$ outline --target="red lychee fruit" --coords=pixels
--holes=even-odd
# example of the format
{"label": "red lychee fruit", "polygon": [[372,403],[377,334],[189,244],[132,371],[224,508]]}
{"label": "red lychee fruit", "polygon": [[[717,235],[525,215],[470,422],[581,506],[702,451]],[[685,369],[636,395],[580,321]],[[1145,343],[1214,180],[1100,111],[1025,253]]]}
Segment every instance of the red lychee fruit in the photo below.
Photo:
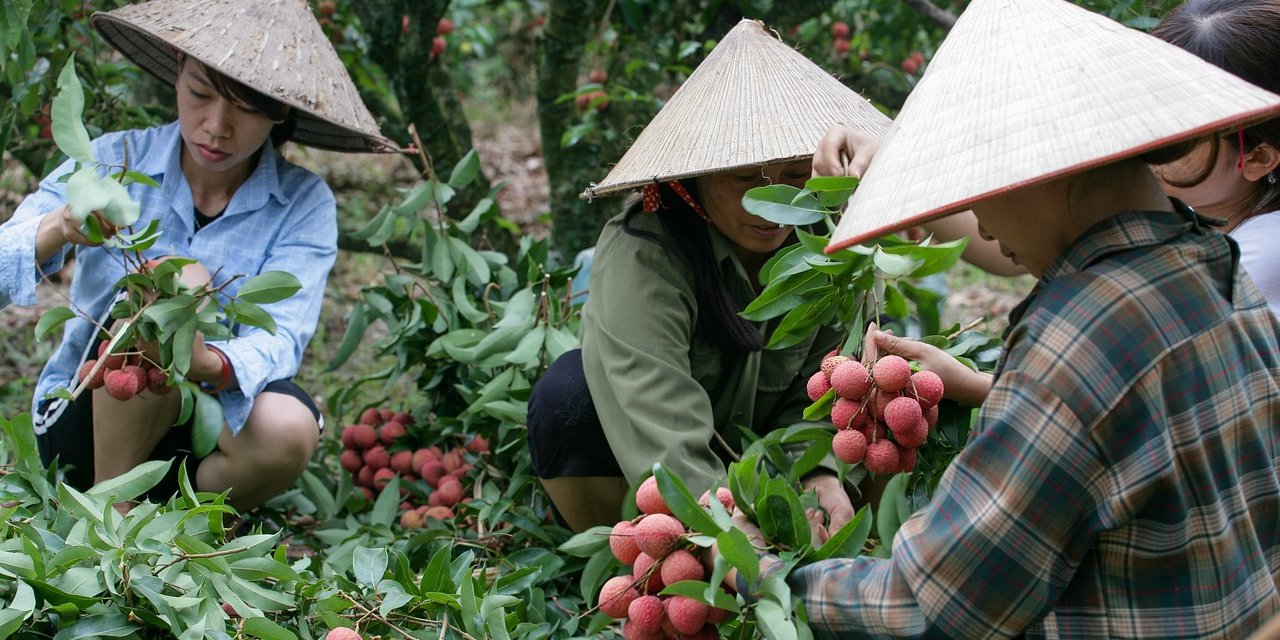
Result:
{"label": "red lychee fruit", "polygon": [[98,358],[106,360],[105,368],[109,370],[117,370],[123,367],[126,362],[126,356],[121,354],[107,355],[108,340],[99,344],[98,354]]}
{"label": "red lychee fruit", "polygon": [[629,622],[623,625],[623,640],[664,640],[668,637],[661,629],[654,631],[643,629],[636,625]]}
{"label": "red lychee fruit", "polygon": [[223,602],[221,606],[222,609],[227,616],[232,619],[236,619],[240,617],[239,613],[236,610],[231,604]]}
{"label": "red lychee fruit", "polygon": [[341,431],[341,442],[346,449],[353,449],[357,448],[354,438],[354,428],[357,425],[348,425]]}
{"label": "red lychee fruit", "polygon": [[108,394],[115,399],[121,401],[127,401],[136,395],[141,389],[137,376],[130,372],[120,369],[107,372],[104,378],[104,385]]}
{"label": "red lychee fruit", "polygon": [[[661,578],[660,569],[649,570],[658,562],[654,557],[642,552],[637,556],[633,565],[633,581],[640,581],[644,593],[656,594],[662,590],[665,586]],[[647,582],[643,580],[646,575],[648,576]]]}
{"label": "red lychee fruit", "polygon": [[617,576],[607,581],[601,589],[598,598],[599,610],[614,619],[622,619],[627,617],[629,606],[640,594],[632,585],[633,579],[629,576]]}
{"label": "red lychee fruit", "polygon": [[131,364],[126,364],[121,370],[133,375],[137,381],[137,385],[138,393],[147,388],[149,383],[149,377],[145,370],[140,366]]}
{"label": "red lychee fruit", "polygon": [[172,391],[173,387],[169,384],[168,375],[164,370],[149,366],[145,368],[148,378],[147,387],[149,391],[158,395],[165,395]]}
{"label": "red lychee fruit", "polygon": [[664,584],[669,585],[688,580],[702,580],[705,576],[705,570],[701,562],[689,551],[681,549],[672,552],[663,559],[660,568],[660,574]]}
{"label": "red lychee fruit", "polygon": [[413,418],[408,412],[398,412],[393,415],[392,420],[406,426],[406,427],[413,424]]}
{"label": "red lychee fruit", "polygon": [[393,420],[385,423],[378,431],[379,438],[385,445],[389,446],[393,444],[395,440],[404,436],[408,432],[404,425]]}
{"label": "red lychee fruit", "polygon": [[887,430],[883,424],[876,421],[869,421],[860,429],[857,430],[864,435],[868,443],[875,442],[886,438]]}
{"label": "red lychee fruit", "polygon": [[831,417],[832,423],[839,429],[847,429],[851,427],[851,423],[854,417],[858,414],[860,407],[860,402],[841,397],[837,399],[832,408]]}
{"label": "red lychee fruit", "polygon": [[391,421],[395,414],[396,413],[387,408],[379,408],[378,412],[380,420],[383,423]]}
{"label": "red lychee fruit", "polygon": [[937,405],[925,407],[923,410],[923,416],[926,422],[927,426],[931,429],[935,426],[939,415],[939,409]]}
{"label": "red lychee fruit", "polygon": [[455,448],[441,456],[440,460],[446,471],[451,472],[461,467],[464,463],[464,459],[462,450]]}
{"label": "red lychee fruit", "polygon": [[628,566],[633,565],[637,557],[641,552],[634,539],[634,523],[625,520],[615,524],[611,530],[609,541],[611,552],[620,563]]}
{"label": "red lychee fruit", "polygon": [[918,458],[917,448],[913,447],[902,447],[899,451],[899,465],[897,471],[901,473],[909,473],[915,470]]}
{"label": "red lychee fruit", "polygon": [[927,422],[922,416],[911,427],[893,431],[894,437],[898,444],[904,447],[908,447],[912,448],[921,446],[927,441],[929,429]]}
{"label": "red lychee fruit", "polygon": [[898,398],[902,394],[879,391],[875,394],[874,411],[874,416],[876,420],[883,422],[885,411],[889,403]]}
{"label": "red lychee fruit", "polygon": [[915,399],[903,396],[895,398],[886,404],[884,412],[884,420],[889,429],[896,434],[900,431],[914,429],[916,425],[922,418],[922,411],[920,403]]}
{"label": "red lychee fruit", "polygon": [[406,511],[401,515],[400,522],[401,527],[408,530],[413,530],[420,529],[423,525],[423,516],[417,510],[412,509]]}
{"label": "red lychee fruit", "polygon": [[[98,370],[96,374],[88,380],[88,388],[92,390],[100,388],[105,384],[105,375],[108,369],[104,366]],[[96,359],[91,359],[82,364],[78,373],[77,379],[83,381],[87,379],[99,361]]]}
{"label": "red lychee fruit", "polygon": [[718,625],[729,619],[732,614],[732,612],[728,610],[715,607],[710,607],[708,614],[708,624],[713,625]]}
{"label": "red lychee fruit", "polygon": [[930,371],[919,371],[911,375],[908,387],[924,408],[936,405],[941,401],[944,393],[944,388],[942,380],[937,374]]}
{"label": "red lychee fruit", "polygon": [[909,382],[911,374],[910,365],[905,359],[895,355],[888,355],[879,359],[872,367],[872,377],[877,388],[883,391],[892,393],[901,391]]}
{"label": "red lychee fruit", "polygon": [[366,464],[357,472],[354,481],[358,486],[373,488],[373,482],[374,474],[376,470],[372,467]]}
{"label": "red lychee fruit", "polygon": [[388,468],[380,468],[375,471],[373,478],[374,489],[382,490],[390,481],[397,474],[392,470]]}
{"label": "red lychee fruit", "polygon": [[601,84],[605,83],[608,78],[607,72],[602,69],[595,68],[588,73],[588,81],[592,83]]}
{"label": "red lychee fruit", "polygon": [[401,35],[407,35],[409,31],[410,23],[410,17],[406,14],[402,16],[401,29]]}
{"label": "red lychee fruit", "polygon": [[868,444],[864,434],[856,430],[843,430],[836,433],[832,442],[833,452],[837,458],[848,464],[856,464],[863,461],[867,452]]}
{"label": "red lychee fruit", "polygon": [[389,464],[391,469],[401,474],[408,474],[413,470],[412,463],[413,452],[409,451],[401,451],[392,455]]}
{"label": "red lychee fruit", "polygon": [[437,28],[437,35],[448,35],[454,31],[454,25],[453,21],[447,18],[442,18],[438,21]]}
{"label": "red lychee fruit", "polygon": [[829,355],[823,359],[820,369],[829,379],[836,368],[840,365],[850,360],[848,357],[840,355]]}
{"label": "red lychee fruit", "polygon": [[329,631],[326,635],[324,640],[362,640],[360,634],[354,630],[346,627],[338,627]]}
{"label": "red lychee fruit", "polygon": [[831,33],[834,38],[847,38],[850,32],[848,24],[842,21],[837,21],[831,25]]}
{"label": "red lychee fruit", "polygon": [[419,469],[418,474],[431,488],[438,488],[441,479],[448,474],[443,465],[439,460],[431,459],[425,462]]}
{"label": "red lychee fruit", "polygon": [[359,422],[361,424],[372,426],[379,426],[382,422],[378,409],[374,408],[368,408],[362,412]]}
{"label": "red lychee fruit", "polygon": [[357,451],[350,449],[345,449],[340,456],[340,464],[344,469],[353,474],[357,474],[364,464],[361,455]]}
{"label": "red lychee fruit", "polygon": [[441,55],[445,52],[447,45],[446,39],[442,36],[436,35],[432,41],[432,47],[429,55],[429,59],[433,60]]}
{"label": "red lychee fruit", "polygon": [[868,444],[864,464],[867,470],[877,474],[891,474],[897,471],[899,464],[899,457],[897,445],[888,440],[882,439]]}
{"label": "red lychee fruit", "polygon": [[373,502],[375,500],[376,496],[373,491],[369,487],[365,486],[358,486],[357,488],[363,497],[365,501],[369,502]]}
{"label": "red lychee fruit", "polygon": [[413,470],[420,470],[423,464],[428,460],[435,459],[433,454],[429,449],[421,448],[413,452],[412,461],[411,465]]}
{"label": "red lychee fruit", "polygon": [[[727,512],[732,513],[736,505],[731,491],[726,487],[717,487],[715,496]],[[701,495],[698,502],[701,507],[708,508],[710,505],[710,489]]]}
{"label": "red lychee fruit", "polygon": [[831,375],[831,385],[841,397],[853,400],[861,400],[871,388],[872,382],[865,366],[856,361],[846,361],[835,368]]}
{"label": "red lychee fruit", "polygon": [[834,51],[840,56],[846,55],[850,51],[851,45],[850,41],[846,38],[835,38],[833,45]]}
{"label": "red lychee fruit", "polygon": [[439,505],[449,507],[456,505],[462,499],[464,492],[462,485],[456,480],[451,482],[446,479],[440,482],[440,486],[432,493],[431,497],[436,499]]}
{"label": "red lychee fruit", "polygon": [[476,434],[466,445],[466,450],[475,454],[483,454],[489,452],[489,442],[482,436]]}
{"label": "red lychee fruit", "polygon": [[706,624],[709,606],[685,596],[674,596],[666,599],[666,616],[676,630],[683,634],[690,634],[697,633]]}
{"label": "red lychee fruit", "polygon": [[374,446],[378,441],[377,433],[373,426],[365,424],[356,425],[352,437],[354,444],[361,449],[368,449]]}
{"label": "red lychee fruit", "polygon": [[650,476],[644,480],[636,492],[636,505],[641,512],[647,514],[672,514],[660,493],[655,476]]}
{"label": "red lychee fruit", "polygon": [[363,460],[365,464],[377,470],[389,467],[390,459],[390,455],[384,447],[379,445],[365,451],[363,455]]}
{"label": "red lychee fruit", "polygon": [[659,631],[665,618],[665,608],[661,599],[652,595],[642,595],[631,602],[628,608],[628,621],[627,626],[635,625],[638,629],[646,631]]}
{"label": "red lychee fruit", "polygon": [[675,518],[667,514],[656,513],[645,517],[635,526],[635,537],[637,545],[642,552],[658,559],[663,558],[674,550],[684,532],[684,526]]}
{"label": "red lychee fruit", "polygon": [[318,3],[316,10],[317,14],[323,17],[332,17],[336,11],[336,3],[332,0],[325,0]]}
{"label": "red lychee fruit", "polygon": [[807,394],[810,400],[815,402],[830,390],[831,386],[827,376],[820,371],[816,371],[809,379],[806,386]]}
{"label": "red lychee fruit", "polygon": [[432,506],[426,509],[425,518],[431,518],[442,521],[452,520],[454,518],[454,514],[451,508],[444,506]]}
{"label": "red lychee fruit", "polygon": [[578,94],[575,98],[575,108],[579,111],[586,111],[589,105],[591,98],[590,92]]}

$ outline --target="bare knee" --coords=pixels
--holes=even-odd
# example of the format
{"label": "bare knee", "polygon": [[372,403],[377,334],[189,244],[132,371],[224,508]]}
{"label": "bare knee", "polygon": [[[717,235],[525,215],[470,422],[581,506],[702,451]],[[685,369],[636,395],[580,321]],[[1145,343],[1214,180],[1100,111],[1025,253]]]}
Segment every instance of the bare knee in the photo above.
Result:
{"label": "bare knee", "polygon": [[301,471],[309,461],[317,446],[319,437],[317,421],[308,408],[293,396],[268,392],[257,397],[242,436],[249,436],[251,443],[245,443],[253,448],[252,454],[255,458],[270,460],[273,466]]}

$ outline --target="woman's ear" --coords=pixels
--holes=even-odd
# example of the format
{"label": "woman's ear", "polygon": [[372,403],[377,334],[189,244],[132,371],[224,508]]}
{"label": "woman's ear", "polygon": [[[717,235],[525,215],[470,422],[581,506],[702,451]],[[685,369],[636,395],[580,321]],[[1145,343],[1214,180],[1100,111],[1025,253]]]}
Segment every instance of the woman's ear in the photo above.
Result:
{"label": "woman's ear", "polygon": [[1265,142],[1258,145],[1245,156],[1245,162],[1242,174],[1244,178],[1250,181],[1257,181],[1265,178],[1280,166],[1280,150]]}

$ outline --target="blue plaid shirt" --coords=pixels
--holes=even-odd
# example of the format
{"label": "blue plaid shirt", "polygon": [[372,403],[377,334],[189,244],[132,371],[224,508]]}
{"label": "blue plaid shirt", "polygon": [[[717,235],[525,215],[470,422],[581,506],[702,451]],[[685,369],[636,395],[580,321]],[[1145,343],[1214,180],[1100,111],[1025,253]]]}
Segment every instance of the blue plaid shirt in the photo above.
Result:
{"label": "blue plaid shirt", "polygon": [[931,503],[904,523],[894,540],[892,559],[858,558],[819,562],[795,570],[788,581],[804,601],[816,638],[888,637],[1241,638],[1280,611],[1280,346],[1280,324],[1238,262],[1238,253],[1224,235],[1206,231],[1188,208],[1180,214],[1130,212],[1099,223],[1077,240],[1044,275],[1036,289],[1012,315],[1004,357],[969,442],[943,476]]}
{"label": "blue plaid shirt", "polygon": [[[124,163],[126,142],[131,168],[154,178],[161,188],[135,184],[128,187],[133,198],[141,203],[141,216],[135,227],[140,229],[158,218],[163,236],[145,255],[149,257],[179,255],[196,259],[214,273],[214,283],[220,285],[236,275],[253,276],[272,269],[292,273],[302,282],[302,289],[291,298],[263,307],[279,325],[274,335],[253,327],[238,327],[234,339],[218,344],[231,362],[240,388],[219,394],[230,429],[239,433],[249,414],[254,397],[270,382],[294,376],[319,318],[327,276],[335,260],[337,245],[336,203],[330,190],[320,177],[283,159],[268,140],[252,175],[236,192],[221,215],[196,234],[192,193],[180,166],[181,138],[177,122],[162,127],[108,134],[93,142],[97,159],[107,163]],[[56,180],[73,168],[70,160],[53,171],[0,228],[0,306],[36,304],[36,286],[41,274],[52,274],[62,267],[65,250],[41,265],[35,265],[35,235],[42,216],[65,204],[65,184]],[[77,249],[77,270],[70,294],[77,309],[100,319],[106,314],[115,292],[113,284],[126,273],[118,252],[82,246]],[[93,324],[78,317],[66,323],[62,341],[39,378],[32,407],[55,388],[70,386],[92,340]],[[229,294],[237,292],[243,278],[226,287]]]}

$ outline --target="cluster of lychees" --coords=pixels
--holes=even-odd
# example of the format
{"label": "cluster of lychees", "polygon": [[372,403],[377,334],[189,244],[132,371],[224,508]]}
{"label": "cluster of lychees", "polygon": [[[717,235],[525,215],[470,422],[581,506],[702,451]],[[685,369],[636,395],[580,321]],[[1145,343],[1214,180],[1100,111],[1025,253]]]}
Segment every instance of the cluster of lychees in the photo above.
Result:
{"label": "cluster of lychees", "polygon": [[[454,516],[454,506],[466,501],[463,482],[474,468],[465,458],[466,453],[483,454],[488,453],[488,443],[482,436],[475,436],[463,447],[454,447],[446,451],[437,446],[414,448],[407,441],[408,429],[413,423],[412,415],[402,412],[396,413],[388,409],[369,408],[362,413],[359,423],[346,426],[341,437],[345,448],[340,457],[341,466],[353,475],[355,484],[369,501],[373,501],[395,476],[401,476],[401,525],[407,529],[420,529],[428,519],[451,520]],[[409,487],[421,488],[421,484],[426,484],[426,504],[414,505],[415,491]]]}
{"label": "cluster of lychees", "polygon": [[838,430],[833,439],[833,451],[836,457],[849,464],[863,463],[867,470],[877,474],[888,474],[913,471],[918,459],[917,448],[924,444],[938,417],[938,402],[943,398],[943,384],[940,377],[929,371],[912,372],[908,361],[894,354],[881,357],[869,368],[860,362],[834,353],[823,360],[820,371],[814,373],[807,383],[808,395],[814,402],[834,389],[836,398],[831,411],[831,420]]}
{"label": "cluster of lychees", "polygon": [[[600,610],[614,619],[625,619],[623,630],[625,640],[661,640],[665,638],[684,640],[718,639],[716,626],[727,619],[731,613],[684,596],[658,596],[665,586],[688,580],[705,580],[706,571],[692,544],[686,541],[689,535],[684,525],[674,516],[659,492],[656,479],[651,476],[636,491],[636,505],[643,514],[639,519],[618,522],[610,532],[610,549],[619,562],[631,568],[631,573],[612,578],[603,585],[598,600]],[[734,499],[727,488],[718,488],[715,497],[728,512],[734,509]],[[711,498],[709,492],[703,494],[700,502],[707,507]]]}
{"label": "cluster of lychees", "polygon": [[[166,394],[172,390],[165,371],[154,366],[136,354],[108,354],[107,350],[109,343],[105,341],[100,344],[98,351],[98,358],[87,360],[80,368],[77,379],[81,381],[88,380],[87,388],[94,389],[105,387],[108,394],[118,400],[127,401],[145,389],[157,394]],[[97,366],[100,360],[104,361],[102,367]]]}

